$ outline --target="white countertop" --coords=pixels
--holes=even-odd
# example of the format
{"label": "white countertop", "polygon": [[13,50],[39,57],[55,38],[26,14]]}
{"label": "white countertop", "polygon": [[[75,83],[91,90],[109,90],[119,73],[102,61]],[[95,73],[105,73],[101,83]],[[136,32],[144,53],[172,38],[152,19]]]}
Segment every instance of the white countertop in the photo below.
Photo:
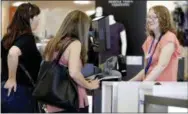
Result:
{"label": "white countertop", "polygon": [[118,82],[114,81],[115,82],[103,82],[104,85],[112,86],[115,85],[115,86],[120,84],[121,85],[123,86],[123,83],[131,84],[132,83],[134,85],[136,83],[140,84],[139,89],[140,87],[140,90],[148,91],[152,91],[152,94],[148,94],[150,95],[164,97],[180,99],[188,100],[188,82],[159,82],[163,85],[154,85],[155,82],[144,82],[146,83],[138,82],[130,82],[122,81]]}
{"label": "white countertop", "polygon": [[179,83],[175,82],[177,83],[162,83],[162,85],[157,86],[157,85],[153,87],[153,95],[156,96],[165,97],[179,99],[188,100],[188,84],[187,82],[183,82]]}

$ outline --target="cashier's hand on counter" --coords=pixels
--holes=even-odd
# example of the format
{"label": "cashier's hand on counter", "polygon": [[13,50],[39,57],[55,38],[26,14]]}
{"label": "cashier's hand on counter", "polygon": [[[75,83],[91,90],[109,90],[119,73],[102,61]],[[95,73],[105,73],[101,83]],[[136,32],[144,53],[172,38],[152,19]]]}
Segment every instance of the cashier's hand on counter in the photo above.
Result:
{"label": "cashier's hand on counter", "polygon": [[131,79],[128,81],[142,81],[144,76],[144,71],[145,73],[144,69],[142,70],[135,76]]}
{"label": "cashier's hand on counter", "polygon": [[144,69],[139,72],[136,76],[129,80],[130,81],[144,81],[142,82],[151,81],[155,81],[160,75],[166,67],[168,65],[163,65],[159,64],[155,67],[154,68],[147,76],[148,77],[145,76]]}

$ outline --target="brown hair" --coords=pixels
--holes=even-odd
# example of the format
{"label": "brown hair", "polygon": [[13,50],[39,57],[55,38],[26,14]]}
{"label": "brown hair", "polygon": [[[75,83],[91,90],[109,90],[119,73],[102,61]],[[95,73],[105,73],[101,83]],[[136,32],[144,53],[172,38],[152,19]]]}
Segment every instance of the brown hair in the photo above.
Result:
{"label": "brown hair", "polygon": [[[173,24],[174,24],[169,11],[166,7],[160,5],[156,5],[158,6],[155,6],[149,9],[150,10],[154,10],[154,11],[157,16],[159,22],[160,30],[162,33],[167,33],[165,32],[170,31],[174,33],[175,35],[176,33],[176,29],[175,29]],[[154,36],[153,30],[152,32],[148,27],[148,25],[146,25],[147,35],[149,35]]]}
{"label": "brown hair", "polygon": [[40,10],[39,7],[33,4],[27,3],[23,3],[25,4],[21,4],[17,9],[13,17],[12,21],[8,27],[7,29],[7,33],[5,34],[3,38],[4,40],[3,44],[4,48],[9,49],[12,45],[16,38],[17,38],[21,35],[25,33],[29,33],[33,34],[32,33],[30,22],[30,18],[31,19],[35,16],[39,15],[40,14]]}
{"label": "brown hair", "polygon": [[65,18],[57,33],[55,37],[50,40],[45,49],[44,54],[44,58],[47,60],[51,61],[53,60],[53,56],[54,52],[58,52],[62,46],[63,46],[66,41],[65,39],[68,38],[75,39],[80,41],[82,45],[81,54],[81,58],[83,65],[87,60],[87,54],[88,42],[88,38],[90,23],[90,19],[86,14],[81,11],[77,10],[70,12]]}

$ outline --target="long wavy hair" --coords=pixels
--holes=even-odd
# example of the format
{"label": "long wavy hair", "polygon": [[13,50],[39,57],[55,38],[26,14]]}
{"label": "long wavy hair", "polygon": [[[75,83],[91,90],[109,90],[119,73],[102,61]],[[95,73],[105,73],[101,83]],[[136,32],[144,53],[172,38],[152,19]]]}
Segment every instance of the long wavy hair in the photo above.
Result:
{"label": "long wavy hair", "polygon": [[35,16],[39,15],[40,14],[40,10],[39,7],[33,4],[27,3],[23,3],[25,4],[22,4],[17,8],[12,20],[10,24],[7,29],[7,33],[4,35],[3,40],[4,38],[3,46],[7,49],[9,49],[12,45],[16,38],[17,38],[21,35],[25,33],[29,33],[33,34],[32,33],[30,22],[30,18],[31,19]]}
{"label": "long wavy hair", "polygon": [[78,40],[80,41],[82,45],[81,54],[81,59],[83,64],[85,64],[87,60],[88,41],[88,37],[90,24],[90,19],[86,14],[81,11],[77,10],[70,12],[65,18],[57,33],[55,37],[50,40],[47,45],[44,52],[44,56],[45,60],[50,61],[54,60],[53,59],[53,56],[54,52],[58,52],[63,45],[65,45],[66,39],[69,38],[73,39]]}
{"label": "long wavy hair", "polygon": [[[175,29],[173,21],[169,11],[166,7],[161,5],[156,5],[158,6],[155,6],[149,9],[150,10],[154,10],[154,11],[157,16],[159,22],[160,30],[162,33],[167,33],[165,32],[170,31],[174,33],[175,35],[176,33],[176,29]],[[149,29],[148,25],[146,23],[146,34],[149,35],[154,36],[154,35],[153,31]]]}

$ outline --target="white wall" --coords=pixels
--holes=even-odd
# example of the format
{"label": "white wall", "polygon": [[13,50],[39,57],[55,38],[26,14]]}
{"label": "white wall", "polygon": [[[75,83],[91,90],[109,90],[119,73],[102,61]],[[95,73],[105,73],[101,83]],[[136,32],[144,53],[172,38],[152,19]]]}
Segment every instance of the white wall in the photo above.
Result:
{"label": "white wall", "polygon": [[[80,10],[84,12],[88,11],[89,10],[94,10],[95,8],[95,2],[90,3],[92,4],[86,5],[77,5],[75,4],[71,1],[53,1],[55,2],[50,1],[46,1],[44,5],[44,2],[42,1],[35,1],[31,3],[33,3],[39,6],[41,10],[40,16],[40,20],[38,28],[35,33],[41,38],[46,38],[50,36],[51,35],[55,36],[55,35],[63,21],[66,15],[70,12],[74,10]],[[46,34],[45,36],[45,32],[46,30]]]}
{"label": "white wall", "polygon": [[[72,11],[76,9],[74,8],[60,8],[56,7],[58,8],[52,8],[54,9],[49,8],[45,8],[41,9],[41,12],[39,16],[40,16],[40,20],[38,28],[35,33],[41,38],[44,38],[49,36],[52,35],[54,36],[58,30],[67,14]],[[46,30],[46,35],[48,36],[45,36],[45,32]]]}
{"label": "white wall", "polygon": [[46,16],[46,26],[47,34],[50,35],[55,35],[62,23],[64,19],[69,12],[73,10],[74,9],[62,8],[54,8],[56,9],[48,10],[49,11]]}
{"label": "white wall", "polygon": [[[29,2],[37,5],[41,10],[41,12],[39,16],[40,18],[39,25],[36,31],[34,31],[35,34],[41,38],[45,38],[51,35],[53,35],[54,36],[59,28],[65,17],[70,11],[75,10],[80,10],[84,12],[88,11],[89,10],[94,10],[95,8],[95,2],[93,1],[91,1],[91,3],[86,5],[82,5],[74,4],[73,1],[29,1]],[[3,14],[2,19],[3,19],[2,23],[3,23],[2,29],[4,34],[5,28],[7,28],[9,12],[10,11],[6,8],[5,9],[3,9]],[[11,2],[6,1],[6,3],[8,3],[11,5],[12,5],[17,1],[9,1]],[[7,7],[8,4],[5,4],[4,3],[3,7]],[[5,2],[1,2],[3,3]],[[45,32],[46,30],[47,32]],[[46,35],[44,34],[46,33]]]}

